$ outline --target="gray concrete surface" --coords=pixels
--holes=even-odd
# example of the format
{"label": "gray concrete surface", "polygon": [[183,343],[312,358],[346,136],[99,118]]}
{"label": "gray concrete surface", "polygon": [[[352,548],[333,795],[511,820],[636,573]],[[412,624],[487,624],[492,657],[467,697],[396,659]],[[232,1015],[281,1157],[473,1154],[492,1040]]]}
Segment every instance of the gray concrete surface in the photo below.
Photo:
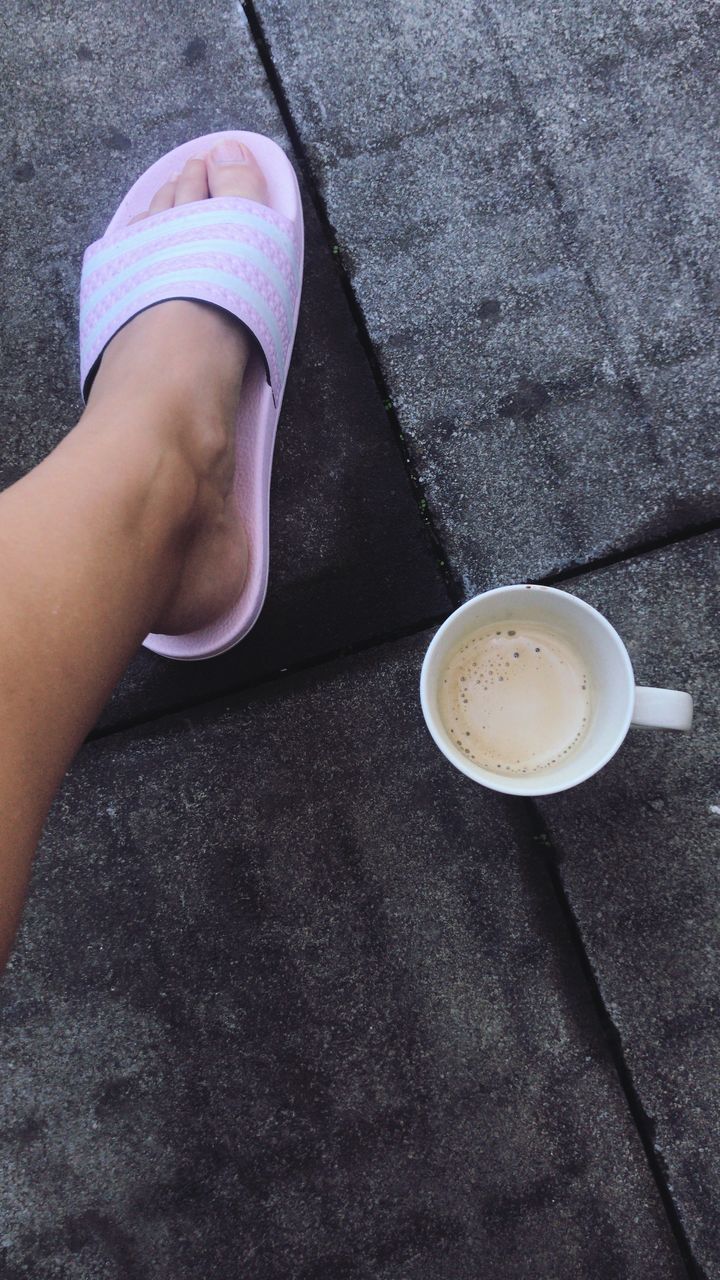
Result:
{"label": "gray concrete surface", "polygon": [[[627,558],[638,541],[677,539],[718,516],[717,423],[717,9],[694,0],[659,4],[413,3],[339,6],[257,0],[269,56],[230,0],[128,7],[13,2],[3,15],[3,263],[0,273],[0,483],[34,465],[77,414],[75,308],[80,257],[139,170],[190,135],[241,124],[289,144],[273,89],[281,86],[305,156],[308,253],[305,299],[274,471],[271,595],[249,641],[215,663],[174,665],[140,654],[103,715],[106,738],[83,750],[50,816],[19,946],[0,994],[0,1276],[5,1280],[183,1280],[183,1276],[387,1280],[617,1280],[720,1277],[717,1054],[716,718],[716,538],[687,539],[649,557]],[[420,724],[415,682],[430,623],[450,607],[438,561],[450,562],[459,594],[511,578],[537,577],[614,551],[626,559],[566,584],[607,611],[627,637],[641,681],[687,684],[699,698],[697,729],[689,739],[635,737],[597,781],[540,807],[561,862],[549,877],[530,811],[477,790],[442,762]],[[324,229],[312,211],[315,186],[324,201],[441,538],[433,550]],[[619,1076],[587,980],[588,970],[615,1026],[628,1075]],[[125,734],[117,727],[176,707],[183,714]],[[334,665],[327,657],[391,636],[396,641]],[[556,885],[561,884],[580,931],[569,939]],[[311,662],[316,670],[265,686],[269,674]],[[240,701],[202,705],[242,686]]]}
{"label": "gray concrete surface", "polygon": [[713,208],[717,189],[718,64],[717,7],[698,0],[655,5],[492,3],[478,5],[417,3],[330,8],[315,1],[257,0],[273,60],[320,188],[453,569],[465,593],[510,580],[534,578],[718,516],[720,505],[715,447],[720,389],[715,341],[718,294]]}
{"label": "gray concrete surface", "polygon": [[720,1275],[717,1207],[720,1200],[720,1027],[717,1006],[720,977],[720,776],[718,770],[718,738],[720,649],[717,635],[720,538],[716,533],[594,574],[566,586],[603,611],[626,638],[639,683],[690,689],[696,701],[696,721],[691,736],[634,731],[611,766],[574,794],[544,799],[540,806],[561,855],[560,872],[608,1010],[619,1033],[627,1061],[695,1257],[708,1277]]}
{"label": "gray concrete surface", "polygon": [[[287,148],[288,141],[246,25],[235,5],[220,0],[197,11],[190,5],[158,5],[132,22],[110,5],[87,2],[29,11],[23,3],[8,7],[0,56],[0,79],[5,86],[7,131],[0,143],[0,162],[5,172],[0,310],[3,359],[0,389],[0,485],[6,485],[40,460],[74,422],[79,411],[76,308],[82,252],[101,233],[126,189],[150,162],[186,138],[233,126],[268,133]],[[117,692],[103,720],[106,724],[199,700],[298,663],[421,624],[448,610],[449,602],[383,405],[357,337],[333,259],[307,200],[307,262],[298,338],[279,432],[272,498],[271,582],[267,609],[249,642],[216,662],[182,667],[141,652]]]}
{"label": "gray concrete surface", "polygon": [[0,1196],[5,1266],[12,1277],[208,1277],[470,1280],[516,1277],[678,1279],[683,1275],[645,1159],[544,872],[501,798],[475,788],[448,767],[427,735],[417,704],[417,672],[427,635],[270,688],[223,714],[178,719],[84,748],[46,830],[20,944],[0,993],[4,1077],[0,1108]]}

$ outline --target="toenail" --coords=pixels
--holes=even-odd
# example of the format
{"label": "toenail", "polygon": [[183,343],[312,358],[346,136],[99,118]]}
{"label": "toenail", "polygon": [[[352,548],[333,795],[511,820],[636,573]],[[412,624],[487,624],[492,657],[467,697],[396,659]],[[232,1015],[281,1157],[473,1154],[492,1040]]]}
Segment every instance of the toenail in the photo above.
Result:
{"label": "toenail", "polygon": [[249,162],[249,153],[242,144],[234,141],[224,141],[216,146],[211,153],[212,159],[217,163],[221,165],[228,164],[245,164]]}

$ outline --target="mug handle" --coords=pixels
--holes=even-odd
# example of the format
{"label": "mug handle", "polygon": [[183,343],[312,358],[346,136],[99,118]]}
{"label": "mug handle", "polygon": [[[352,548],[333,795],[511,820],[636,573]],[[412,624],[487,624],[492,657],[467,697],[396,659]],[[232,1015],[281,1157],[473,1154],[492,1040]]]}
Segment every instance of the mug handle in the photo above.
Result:
{"label": "mug handle", "polygon": [[634,705],[631,723],[634,727],[662,728],[683,731],[691,730],[693,715],[693,698],[686,692],[650,687],[636,686]]}

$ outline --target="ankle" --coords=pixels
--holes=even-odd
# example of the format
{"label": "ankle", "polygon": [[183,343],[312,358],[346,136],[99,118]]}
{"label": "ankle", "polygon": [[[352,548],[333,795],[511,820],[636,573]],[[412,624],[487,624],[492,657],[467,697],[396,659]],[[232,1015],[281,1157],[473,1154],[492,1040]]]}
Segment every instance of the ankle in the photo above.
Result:
{"label": "ankle", "polygon": [[91,390],[88,410],[112,421],[139,421],[148,433],[155,433],[162,448],[179,449],[199,483],[225,474],[228,454],[232,454],[232,433],[249,351],[249,337],[238,323],[214,307],[189,301],[174,301],[146,310],[117,334],[106,349]]}
{"label": "ankle", "polygon": [[107,403],[101,397],[89,404],[76,427],[60,444],[59,449],[72,457],[71,451],[92,452],[117,479],[128,528],[139,528],[150,522],[167,531],[170,541],[181,544],[202,516],[201,512],[204,483],[197,451],[189,448],[184,438],[184,412],[179,404],[175,413],[167,413],[167,403],[163,404],[162,412],[156,411],[147,396],[137,399],[130,395],[123,404]]}
{"label": "ankle", "polygon": [[91,390],[91,398],[134,394],[140,400],[150,396],[160,405],[166,398],[177,405],[200,410],[213,406],[222,412],[236,407],[248,357],[250,340],[246,330],[234,319],[214,306],[189,300],[173,300],[149,308],[135,317],[114,336],[105,350]]}

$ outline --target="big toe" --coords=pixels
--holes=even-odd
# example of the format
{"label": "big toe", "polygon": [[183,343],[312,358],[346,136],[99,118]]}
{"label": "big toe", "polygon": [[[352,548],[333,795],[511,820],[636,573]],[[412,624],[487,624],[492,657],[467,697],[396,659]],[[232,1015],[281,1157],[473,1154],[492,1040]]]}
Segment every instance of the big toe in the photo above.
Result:
{"label": "big toe", "polygon": [[263,174],[252,152],[244,145],[234,140],[225,140],[214,147],[206,158],[209,193],[211,197],[230,196],[239,196],[262,203],[267,203],[267,189]]}

